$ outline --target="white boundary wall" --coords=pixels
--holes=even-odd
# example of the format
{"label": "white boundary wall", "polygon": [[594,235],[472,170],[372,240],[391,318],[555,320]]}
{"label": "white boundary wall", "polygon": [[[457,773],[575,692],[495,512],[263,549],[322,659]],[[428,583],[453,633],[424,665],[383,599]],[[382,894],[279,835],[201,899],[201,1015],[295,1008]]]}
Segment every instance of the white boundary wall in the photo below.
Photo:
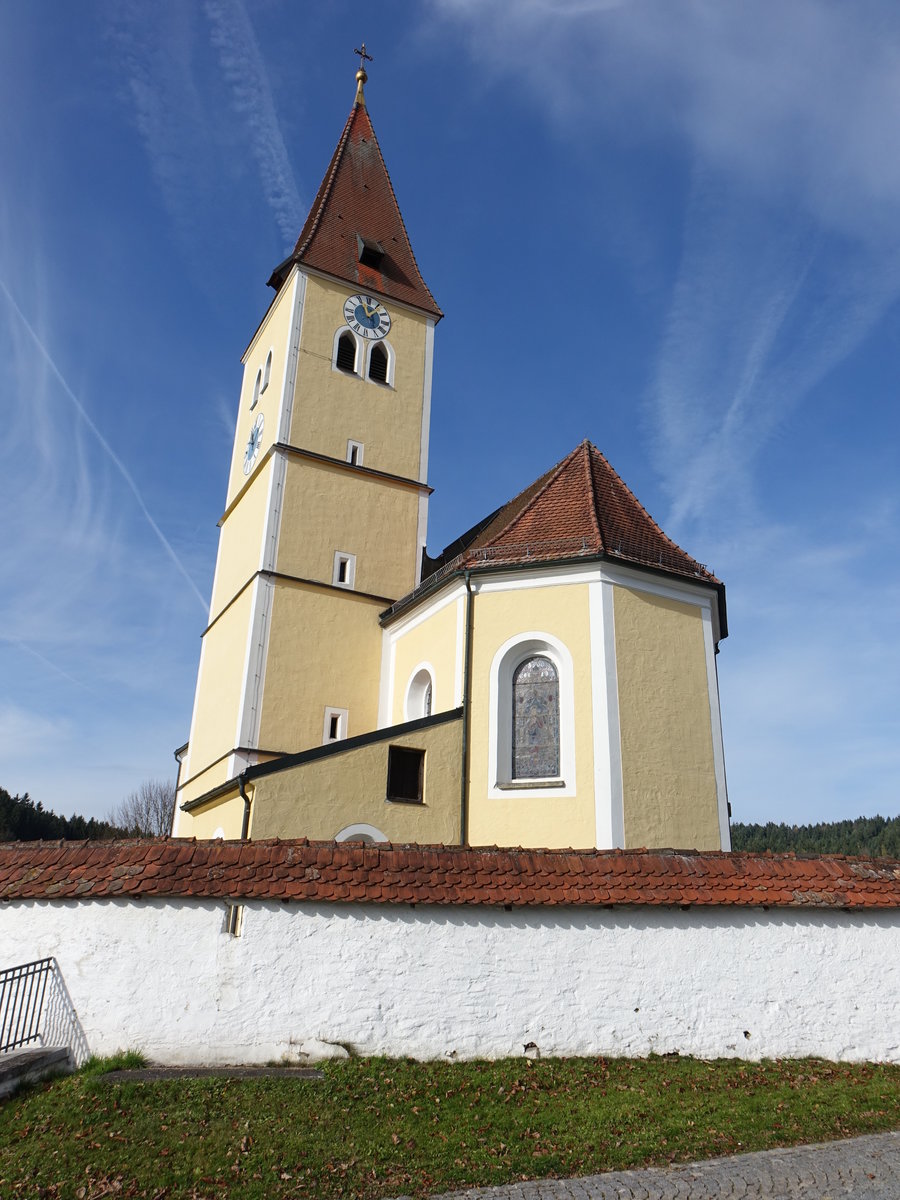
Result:
{"label": "white boundary wall", "polygon": [[226,905],[219,900],[6,901],[0,908],[0,967],[55,955],[93,1054],[129,1048],[166,1063],[261,1062],[286,1056],[303,1061],[346,1052],[431,1058],[518,1056],[533,1041],[542,1055],[646,1055],[652,1052],[751,1058],[819,1055],[831,1059],[900,1061],[900,912],[761,909],[580,908],[500,909],[481,907],[246,903],[240,937],[225,932]]}

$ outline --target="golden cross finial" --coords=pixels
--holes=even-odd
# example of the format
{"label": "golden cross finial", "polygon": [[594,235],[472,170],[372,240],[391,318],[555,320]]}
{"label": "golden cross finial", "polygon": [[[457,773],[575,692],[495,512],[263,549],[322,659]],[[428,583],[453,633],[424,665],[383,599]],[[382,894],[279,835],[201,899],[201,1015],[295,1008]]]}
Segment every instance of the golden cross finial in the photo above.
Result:
{"label": "golden cross finial", "polygon": [[368,77],[365,68],[365,61],[373,61],[372,56],[367,53],[366,44],[362,41],[360,49],[355,49],[353,53],[359,55],[360,59],[360,66],[356,74],[357,86],[357,91],[355,103],[359,105],[365,105],[365,101],[363,87]]}

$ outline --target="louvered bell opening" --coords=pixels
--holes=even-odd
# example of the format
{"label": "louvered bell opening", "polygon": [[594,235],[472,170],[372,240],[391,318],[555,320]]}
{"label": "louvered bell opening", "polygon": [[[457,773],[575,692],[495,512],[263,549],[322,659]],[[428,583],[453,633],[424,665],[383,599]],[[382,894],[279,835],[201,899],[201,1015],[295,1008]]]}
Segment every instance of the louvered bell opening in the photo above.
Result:
{"label": "louvered bell opening", "polygon": [[358,259],[362,265],[379,270],[384,256],[384,250],[380,243],[372,239],[365,238],[357,233]]}
{"label": "louvered bell opening", "polygon": [[337,369],[350,373],[355,373],[356,351],[356,344],[353,335],[348,331],[341,335],[338,341],[336,360]]}
{"label": "louvered bell opening", "polygon": [[369,379],[376,382],[383,383],[387,383],[388,357],[387,353],[383,347],[377,344],[372,347],[369,364]]}

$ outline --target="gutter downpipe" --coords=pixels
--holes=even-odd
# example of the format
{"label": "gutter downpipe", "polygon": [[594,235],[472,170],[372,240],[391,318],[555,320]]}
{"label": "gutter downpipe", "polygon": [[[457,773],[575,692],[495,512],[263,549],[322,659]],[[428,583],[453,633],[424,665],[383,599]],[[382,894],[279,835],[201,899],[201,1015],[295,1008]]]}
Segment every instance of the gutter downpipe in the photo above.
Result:
{"label": "gutter downpipe", "polygon": [[243,817],[241,835],[241,840],[244,841],[248,840],[250,820],[251,801],[246,791],[246,772],[242,772],[238,777],[239,793],[245,807]]}
{"label": "gutter downpipe", "polygon": [[464,573],[464,580],[467,594],[463,692],[462,759],[460,809],[460,846],[468,845],[469,755],[469,739],[472,639],[474,600],[470,579],[471,572],[467,568]]}

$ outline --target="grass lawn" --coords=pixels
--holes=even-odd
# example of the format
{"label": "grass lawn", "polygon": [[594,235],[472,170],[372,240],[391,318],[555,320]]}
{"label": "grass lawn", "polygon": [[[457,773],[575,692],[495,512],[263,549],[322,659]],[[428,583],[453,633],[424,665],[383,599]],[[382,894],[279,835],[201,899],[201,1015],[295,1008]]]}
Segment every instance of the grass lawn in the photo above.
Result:
{"label": "grass lawn", "polygon": [[646,1060],[587,1059],[420,1064],[408,1061],[360,1059],[325,1064],[324,1080],[211,1078],[147,1083],[104,1083],[94,1068],[23,1091],[0,1104],[0,1198],[99,1200],[103,1197],[284,1198],[423,1196],[451,1188],[696,1159],[900,1127],[900,1067],[805,1060],[751,1064],[733,1060],[708,1062],[684,1058],[654,1058]]}

